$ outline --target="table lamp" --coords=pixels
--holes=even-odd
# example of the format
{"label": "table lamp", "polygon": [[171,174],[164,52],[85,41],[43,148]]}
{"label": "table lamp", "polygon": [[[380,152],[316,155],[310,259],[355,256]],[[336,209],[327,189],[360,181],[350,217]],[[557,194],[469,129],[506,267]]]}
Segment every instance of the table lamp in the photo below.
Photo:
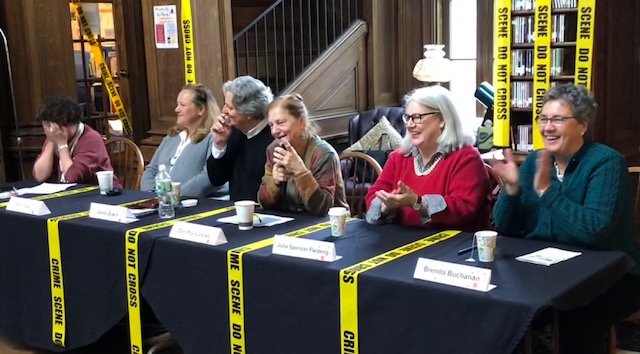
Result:
{"label": "table lamp", "polygon": [[445,58],[444,45],[438,44],[426,44],[424,47],[424,58],[420,59],[416,64],[413,71],[413,76],[418,80],[425,83],[427,85],[434,85],[450,81],[451,77],[451,59]]}

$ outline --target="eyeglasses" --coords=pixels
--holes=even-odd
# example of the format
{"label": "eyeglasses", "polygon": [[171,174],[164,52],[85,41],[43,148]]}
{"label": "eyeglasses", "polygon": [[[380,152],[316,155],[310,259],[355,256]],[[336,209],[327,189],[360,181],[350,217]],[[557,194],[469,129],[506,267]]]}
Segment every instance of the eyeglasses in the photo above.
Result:
{"label": "eyeglasses", "polygon": [[420,124],[422,120],[423,117],[431,115],[440,113],[439,111],[435,111],[433,112],[429,112],[420,114],[418,113],[410,115],[406,114],[403,114],[402,117],[403,122],[407,125],[410,120],[415,124]]}
{"label": "eyeglasses", "polygon": [[555,126],[559,126],[564,125],[566,120],[573,118],[575,119],[575,117],[571,116],[565,116],[567,117],[559,116],[555,116],[549,117],[543,116],[539,116],[535,118],[536,122],[541,126],[545,126],[548,122],[552,122],[550,123]]}

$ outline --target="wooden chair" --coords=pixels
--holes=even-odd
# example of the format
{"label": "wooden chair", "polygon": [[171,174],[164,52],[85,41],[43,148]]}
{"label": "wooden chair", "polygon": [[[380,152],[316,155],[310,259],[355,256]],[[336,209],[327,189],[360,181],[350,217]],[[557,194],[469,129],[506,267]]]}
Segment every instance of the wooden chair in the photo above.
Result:
{"label": "wooden chair", "polygon": [[358,218],[364,218],[366,211],[366,203],[365,198],[369,188],[381,173],[382,168],[376,160],[367,154],[360,152],[348,152],[340,154],[341,168],[345,186],[346,200],[350,207],[351,215]]}
{"label": "wooden chair", "polygon": [[492,166],[485,162],[484,165],[487,172],[489,176],[490,181],[490,193],[488,197],[490,202],[490,211],[489,216],[491,225],[494,225],[492,217],[493,208],[498,198],[501,189],[503,184],[503,182],[499,175],[493,170]]}
{"label": "wooden chair", "polygon": [[138,146],[132,141],[126,138],[117,137],[108,139],[105,143],[114,171],[124,189],[128,189],[139,190],[141,178],[144,170],[144,158]]}

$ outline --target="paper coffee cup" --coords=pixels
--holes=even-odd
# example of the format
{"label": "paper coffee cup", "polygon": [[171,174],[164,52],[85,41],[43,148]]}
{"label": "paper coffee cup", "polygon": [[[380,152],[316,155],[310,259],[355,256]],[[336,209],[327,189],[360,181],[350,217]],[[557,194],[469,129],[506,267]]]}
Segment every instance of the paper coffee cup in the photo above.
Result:
{"label": "paper coffee cup", "polygon": [[238,225],[240,230],[251,230],[253,227],[253,217],[254,215],[255,201],[246,200],[244,201],[238,201],[234,203],[236,210]]}
{"label": "paper coffee cup", "polygon": [[479,231],[475,233],[476,242],[478,254],[479,261],[484,262],[494,262],[494,256],[497,240],[497,232],[488,230],[485,231]]}
{"label": "paper coffee cup", "polygon": [[113,180],[114,172],[112,171],[100,171],[96,173],[97,177],[101,196],[102,195],[106,195],[109,191],[113,190]]}
{"label": "paper coffee cup", "polygon": [[330,219],[331,227],[331,232],[332,236],[336,236],[337,237],[346,235],[346,220],[348,213],[347,209],[343,207],[333,207],[329,209],[328,215]]}

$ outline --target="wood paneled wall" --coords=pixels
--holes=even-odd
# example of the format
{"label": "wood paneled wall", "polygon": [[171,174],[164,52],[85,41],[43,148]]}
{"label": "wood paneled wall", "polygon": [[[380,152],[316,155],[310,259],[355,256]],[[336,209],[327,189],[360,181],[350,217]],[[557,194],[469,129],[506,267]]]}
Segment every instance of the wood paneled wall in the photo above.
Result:
{"label": "wood paneled wall", "polygon": [[[40,150],[43,139],[42,129],[36,120],[37,110],[44,97],[57,94],[66,94],[73,98],[77,96],[75,80],[75,72],[71,38],[71,32],[68,0],[51,0],[47,1],[35,0],[0,0],[0,22],[8,37],[8,44],[10,53],[15,95],[18,127],[14,124],[6,63],[2,67],[2,86],[0,98],[0,119],[2,123],[7,164],[8,180],[16,180],[20,178],[19,149],[21,149],[25,163],[24,167],[26,178],[30,178],[32,162]],[[18,139],[18,131],[21,138],[20,145]]]}

